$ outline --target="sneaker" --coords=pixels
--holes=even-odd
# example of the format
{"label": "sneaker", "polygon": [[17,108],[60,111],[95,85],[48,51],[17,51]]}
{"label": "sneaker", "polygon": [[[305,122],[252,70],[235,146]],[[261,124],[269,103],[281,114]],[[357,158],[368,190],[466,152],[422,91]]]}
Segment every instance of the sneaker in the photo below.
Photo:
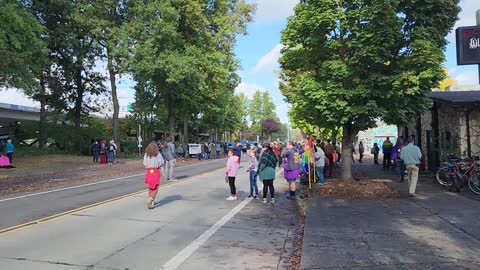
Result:
{"label": "sneaker", "polygon": [[147,208],[149,209],[153,209],[154,205],[154,200],[151,198],[149,198],[147,202]]}
{"label": "sneaker", "polygon": [[275,198],[271,198],[270,202],[271,204],[275,204]]}
{"label": "sneaker", "polygon": [[225,199],[228,201],[232,201],[236,199],[232,196],[230,196]]}
{"label": "sneaker", "polygon": [[255,194],[254,199],[258,200],[260,198],[256,195]]}
{"label": "sneaker", "polygon": [[412,197],[416,197],[416,195],[412,193],[409,193],[409,196]]}
{"label": "sneaker", "polygon": [[266,204],[267,203],[267,199],[265,198],[263,198],[262,201],[262,203]]}
{"label": "sneaker", "polygon": [[248,197],[248,198],[252,198],[253,196],[251,193]]}
{"label": "sneaker", "polygon": [[317,186],[323,186],[323,183],[317,182],[319,183],[316,183]]}

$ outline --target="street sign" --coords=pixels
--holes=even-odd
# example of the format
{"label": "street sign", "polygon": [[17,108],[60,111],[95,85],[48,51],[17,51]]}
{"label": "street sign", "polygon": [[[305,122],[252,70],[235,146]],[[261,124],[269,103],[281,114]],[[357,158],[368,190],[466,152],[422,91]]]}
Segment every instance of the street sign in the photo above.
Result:
{"label": "street sign", "polygon": [[466,27],[460,27],[456,29],[457,61],[457,65],[463,65],[480,64],[480,26],[470,26]]}
{"label": "street sign", "polygon": [[127,110],[128,112],[132,112],[133,110],[132,104],[128,104],[127,106]]}

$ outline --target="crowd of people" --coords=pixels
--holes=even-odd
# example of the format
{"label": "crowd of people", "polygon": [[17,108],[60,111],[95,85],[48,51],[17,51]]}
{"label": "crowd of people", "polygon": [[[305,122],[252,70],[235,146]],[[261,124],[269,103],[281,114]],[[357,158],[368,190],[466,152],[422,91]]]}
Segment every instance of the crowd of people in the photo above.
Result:
{"label": "crowd of people", "polygon": [[[341,143],[334,143],[330,140],[324,141],[318,140],[314,143],[311,139],[306,142],[302,141],[297,143],[289,141],[284,144],[279,141],[269,143],[255,144],[247,146],[248,162],[246,169],[249,180],[249,198],[257,199],[261,198],[263,203],[275,204],[275,192],[274,181],[276,177],[276,167],[283,167],[283,176],[288,185],[289,193],[287,199],[297,199],[296,188],[296,183],[299,178],[308,177],[319,186],[323,186],[326,178],[332,177],[335,169],[341,163]],[[166,176],[167,180],[172,181],[178,180],[174,177],[175,172],[176,152],[178,157],[184,157],[185,151],[178,150],[170,137],[165,144],[150,143],[145,151],[144,164],[146,170],[145,181],[149,188],[147,206],[153,208],[156,194],[160,183],[161,174]],[[403,182],[404,170],[408,171],[410,195],[415,196],[415,189],[418,176],[418,164],[420,163],[421,153],[418,147],[414,145],[414,139],[410,137],[406,146],[400,138],[394,146],[388,137],[382,146],[383,156],[383,166],[385,170],[396,167]],[[225,180],[230,189],[230,194],[225,200],[232,201],[237,201],[236,178],[240,169],[240,164],[243,146],[238,142],[230,146],[220,143],[206,143],[202,145],[205,160],[211,158],[211,154],[215,153],[217,158],[222,157],[222,149],[228,158],[226,163]],[[381,148],[375,143],[370,151],[374,157],[374,164],[378,164],[378,156]],[[362,164],[365,149],[363,142],[359,142],[358,147],[359,157],[358,161]],[[263,184],[263,191],[260,195],[257,183],[257,177]],[[352,159],[354,162],[354,151],[352,151]]]}
{"label": "crowd of people", "polygon": [[116,163],[117,149],[118,149],[117,145],[113,139],[109,141],[109,144],[105,139],[100,141],[100,143],[96,140],[92,142],[91,148],[91,152],[93,157],[93,161],[94,163],[105,164],[112,164]]}

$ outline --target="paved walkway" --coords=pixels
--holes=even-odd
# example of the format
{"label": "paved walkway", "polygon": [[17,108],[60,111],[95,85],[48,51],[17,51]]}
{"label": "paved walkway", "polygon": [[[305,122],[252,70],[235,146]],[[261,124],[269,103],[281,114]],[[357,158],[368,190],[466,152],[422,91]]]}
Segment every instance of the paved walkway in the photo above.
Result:
{"label": "paved walkway", "polygon": [[397,182],[397,177],[391,172],[384,172],[380,167],[367,164],[368,160],[362,165],[356,164],[356,170],[362,170],[363,176],[382,178],[403,195],[400,199],[357,200],[315,196],[309,198],[306,218],[301,269],[480,269],[480,202],[458,194],[448,192],[432,184],[431,177],[421,177],[417,189],[418,196],[412,199],[407,196],[407,184]]}

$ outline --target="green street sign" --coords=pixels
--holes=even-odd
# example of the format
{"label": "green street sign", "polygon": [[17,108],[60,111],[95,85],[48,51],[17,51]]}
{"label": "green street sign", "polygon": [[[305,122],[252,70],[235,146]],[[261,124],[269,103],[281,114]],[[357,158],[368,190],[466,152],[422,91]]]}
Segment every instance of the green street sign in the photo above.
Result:
{"label": "green street sign", "polygon": [[127,111],[132,112],[133,110],[132,105],[130,104],[128,105],[127,106]]}

